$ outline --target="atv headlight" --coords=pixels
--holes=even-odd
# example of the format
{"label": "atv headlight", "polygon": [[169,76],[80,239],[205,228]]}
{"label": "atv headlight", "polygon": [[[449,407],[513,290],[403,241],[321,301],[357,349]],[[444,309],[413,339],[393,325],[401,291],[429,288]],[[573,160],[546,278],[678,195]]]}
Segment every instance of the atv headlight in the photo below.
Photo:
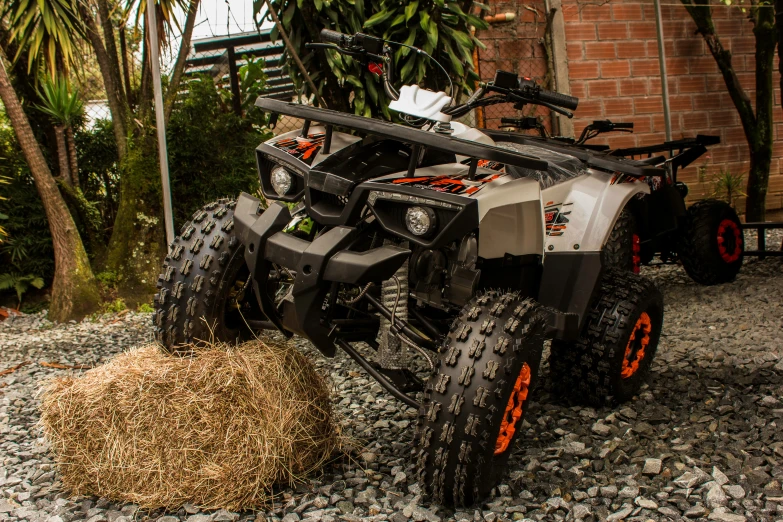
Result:
{"label": "atv headlight", "polygon": [[436,225],[436,216],[434,211],[426,207],[414,206],[407,209],[405,216],[405,223],[408,230],[413,234],[417,236],[424,236],[433,231]]}
{"label": "atv headlight", "polygon": [[277,165],[271,171],[270,176],[270,180],[272,187],[279,196],[284,196],[290,191],[294,181],[291,173],[287,171],[284,167]]}

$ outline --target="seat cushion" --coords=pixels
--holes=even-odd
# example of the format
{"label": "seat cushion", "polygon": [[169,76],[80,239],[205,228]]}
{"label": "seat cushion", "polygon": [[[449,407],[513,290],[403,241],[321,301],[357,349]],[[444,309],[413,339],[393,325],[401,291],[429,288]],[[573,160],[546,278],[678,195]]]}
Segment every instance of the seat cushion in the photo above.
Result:
{"label": "seat cushion", "polygon": [[582,161],[573,156],[553,151],[540,147],[509,142],[496,142],[497,146],[510,149],[521,153],[537,157],[548,162],[550,167],[545,171],[507,165],[506,172],[513,175],[531,178],[539,182],[541,189],[548,188],[558,183],[569,180],[587,173],[587,168]]}

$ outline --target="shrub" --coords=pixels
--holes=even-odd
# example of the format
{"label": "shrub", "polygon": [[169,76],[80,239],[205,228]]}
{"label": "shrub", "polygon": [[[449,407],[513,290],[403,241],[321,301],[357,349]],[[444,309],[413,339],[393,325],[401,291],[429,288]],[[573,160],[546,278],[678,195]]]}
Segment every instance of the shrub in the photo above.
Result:
{"label": "shrub", "polygon": [[3,273],[32,274],[50,282],[54,272],[54,255],[51,237],[43,206],[24,158],[12,129],[6,124],[4,115],[0,112],[0,176],[5,177],[9,183],[0,185],[0,213],[7,218],[1,221],[7,235],[0,247],[0,264]]}
{"label": "shrub", "polygon": [[254,150],[259,143],[272,137],[257,114],[251,112],[249,117],[243,118],[233,113],[223,99],[224,89],[217,89],[210,77],[203,76],[186,84],[187,94],[172,114],[168,129],[169,160],[175,219],[177,226],[190,219],[193,212],[205,203],[221,197],[234,197],[242,191],[254,192],[259,186]]}

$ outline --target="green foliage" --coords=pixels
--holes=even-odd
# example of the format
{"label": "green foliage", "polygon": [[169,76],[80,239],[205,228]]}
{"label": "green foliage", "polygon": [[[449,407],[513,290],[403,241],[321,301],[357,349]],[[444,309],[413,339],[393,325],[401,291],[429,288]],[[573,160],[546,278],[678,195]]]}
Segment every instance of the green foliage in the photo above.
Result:
{"label": "green foliage", "polygon": [[86,199],[100,211],[103,228],[108,235],[117,212],[119,193],[120,173],[116,143],[113,132],[111,120],[98,120],[91,129],[76,129],[75,138],[79,172],[79,184]]}
{"label": "green foliage", "polygon": [[21,306],[23,294],[27,292],[31,286],[38,289],[42,289],[44,286],[44,280],[39,276],[31,274],[23,275],[16,273],[5,273],[0,275],[0,291],[7,290],[15,290],[18,300],[18,306]]}
{"label": "green foliage", "polygon": [[727,169],[721,169],[720,174],[714,177],[713,182],[713,191],[710,197],[715,197],[727,202],[730,206],[734,207],[735,199],[748,195],[743,191],[744,185],[744,176],[741,174],[734,174]]}
{"label": "green foliage", "polygon": [[9,21],[10,37],[19,43],[14,61],[27,53],[28,59],[28,72],[37,69],[43,60],[52,76],[60,65],[66,69],[78,62],[77,45],[78,40],[86,37],[83,25],[78,15],[77,0],[12,0],[0,8],[0,19]]}
{"label": "green foliage", "polygon": [[127,309],[126,303],[123,299],[118,298],[106,303],[105,302],[102,308],[102,313],[118,313]]}
{"label": "green foliage", "polygon": [[[417,0],[410,2],[391,0],[368,2],[361,0],[317,0],[313,3],[300,0],[272,0],[273,7],[281,16],[281,20],[314,83],[328,103],[338,100],[346,107],[353,93],[352,104],[354,113],[369,116],[382,115],[387,119],[392,118],[387,108],[388,100],[379,81],[364,67],[351,58],[328,50],[324,61],[321,52],[306,49],[305,44],[317,40],[320,29],[327,28],[350,34],[361,32],[421,48],[443,64],[455,84],[464,92],[468,92],[477,76],[473,70],[472,51],[476,45],[483,46],[470,32],[469,26],[483,29],[488,26],[482,19],[462,10],[459,3],[442,0]],[[448,90],[448,81],[433,62],[425,56],[397,45],[393,60],[398,80],[405,84],[420,84],[433,89]],[[288,71],[300,92],[311,95],[297,67],[288,63]],[[254,0],[254,11],[257,15],[265,6],[264,0]],[[338,89],[330,88],[327,79],[329,75],[337,76]],[[484,4],[468,3],[485,9]],[[272,37],[277,38],[277,30],[273,28]]]}
{"label": "green foliage", "polygon": [[[2,244],[4,239],[8,237],[6,230],[0,225],[0,244]],[[9,178],[4,176],[0,176],[0,185],[6,185],[10,182]],[[7,214],[0,213],[0,220],[7,220],[8,218]],[[0,201],[7,199],[1,196],[0,196]]]}
{"label": "green foliage", "polygon": [[36,106],[37,109],[51,117],[55,123],[68,127],[72,126],[74,122],[83,112],[83,104],[77,92],[71,90],[69,82],[59,75],[54,77],[50,76],[46,76],[41,85],[39,92],[42,103]]}
{"label": "green foliage", "polygon": [[103,232],[103,224],[100,213],[96,205],[88,201],[81,190],[73,187],[58,179],[57,183],[61,193],[66,203],[83,240],[86,249],[88,254],[91,258],[98,252],[102,251],[105,246],[106,242]]}
{"label": "green foliage", "polygon": [[137,308],[137,312],[142,313],[150,313],[154,312],[154,310],[153,306],[148,303],[141,303]]}
{"label": "green foliage", "polygon": [[0,200],[0,213],[7,217],[3,222],[3,226],[8,236],[0,246],[0,266],[5,271],[21,274],[35,274],[49,281],[54,274],[54,255],[51,237],[44,209],[23,155],[13,132],[3,117],[0,117],[0,175],[7,179],[8,183],[0,186],[0,194],[4,199]]}
{"label": "green foliage", "polygon": [[118,275],[114,272],[108,271],[104,271],[96,274],[96,278],[104,287],[109,288],[115,288],[119,280]]}
{"label": "green foliage", "polygon": [[[225,90],[216,88],[211,78],[204,76],[189,82],[182,87],[188,91],[183,100],[174,110],[167,130],[168,136],[169,160],[176,226],[189,220],[193,212],[205,203],[221,197],[234,197],[242,191],[253,193],[258,187],[258,177],[254,151],[259,143],[271,137],[271,133],[264,127],[259,113],[249,112],[246,117],[239,117],[230,110],[230,104],[224,103]],[[245,78],[255,73],[248,67]]]}
{"label": "green foliage", "polygon": [[265,61],[262,59],[257,59],[245,55],[243,58],[247,62],[239,68],[240,86],[240,91],[242,95],[242,109],[246,117],[257,123],[265,125],[267,121],[266,116],[261,110],[255,107],[255,102],[260,95],[265,91],[266,87],[267,76],[265,70]]}

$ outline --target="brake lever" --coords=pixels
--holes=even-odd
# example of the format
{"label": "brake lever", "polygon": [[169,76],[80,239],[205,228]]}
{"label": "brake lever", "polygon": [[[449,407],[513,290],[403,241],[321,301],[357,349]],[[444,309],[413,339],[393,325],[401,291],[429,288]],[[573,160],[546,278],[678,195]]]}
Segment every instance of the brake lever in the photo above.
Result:
{"label": "brake lever", "polygon": [[552,104],[543,101],[525,97],[514,93],[509,91],[509,96],[515,99],[515,101],[529,104],[538,105],[548,108],[569,118],[573,118],[574,114],[572,112]]}

